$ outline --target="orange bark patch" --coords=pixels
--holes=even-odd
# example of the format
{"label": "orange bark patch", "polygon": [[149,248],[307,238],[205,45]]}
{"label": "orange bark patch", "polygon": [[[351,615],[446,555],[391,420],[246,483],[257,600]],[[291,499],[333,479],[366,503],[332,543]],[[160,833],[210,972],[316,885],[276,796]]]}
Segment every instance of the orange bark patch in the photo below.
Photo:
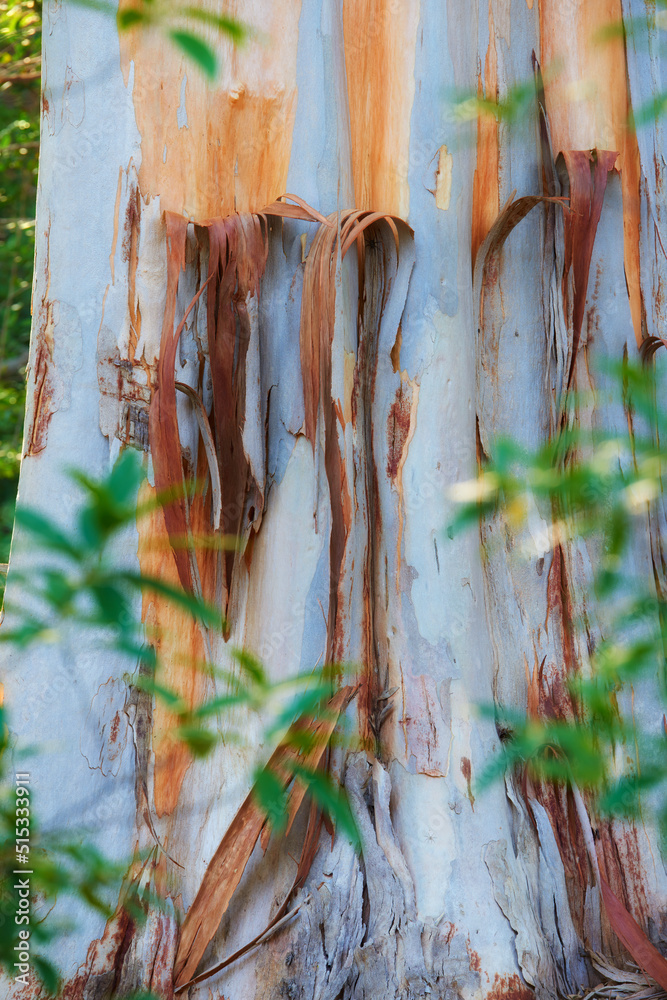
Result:
{"label": "orange bark patch", "polygon": [[53,357],[54,346],[53,335],[53,303],[42,301],[40,308],[40,317],[36,331],[36,350],[30,374],[30,378],[33,384],[32,397],[32,408],[27,414],[27,426],[25,438],[27,444],[25,456],[37,455],[46,447],[48,427],[56,407],[54,402]]}
{"label": "orange bark patch", "polygon": [[[474,268],[478,250],[499,214],[499,163],[498,124],[496,118],[490,114],[480,114],[477,123],[477,164],[473,181],[472,238],[472,263]],[[495,37],[495,28],[491,0],[489,0],[489,44],[485,61],[484,84],[480,75],[478,79],[478,97],[493,101],[498,100],[497,57]]]}
{"label": "orange bark patch", "polygon": [[407,218],[409,207],[409,160],[410,118],[415,89],[414,68],[419,11],[418,0],[404,0],[399,5],[390,0],[344,0],[343,11],[345,52],[352,147],[352,162],[356,204],[361,208],[390,213]]}
{"label": "orange bark patch", "polygon": [[[182,58],[162,33],[144,30],[121,33],[121,64],[127,82],[133,64],[133,100],[138,128],[142,136],[140,186],[143,196],[160,196],[162,208],[199,219],[258,209],[276,198],[285,190],[291,149],[297,95],[296,64],[300,2],[285,0],[253,0],[243,5],[242,17],[260,30],[266,38],[250,41],[246,46],[236,50],[211,29],[207,39],[220,55],[222,79],[210,86],[192,62]],[[198,23],[192,27],[204,35],[210,30]]]}
{"label": "orange bark patch", "polygon": [[622,22],[621,0],[591,0],[585,3],[564,4],[558,0],[539,0],[541,59],[545,81],[545,96],[555,154],[570,149],[617,148],[619,128],[625,125],[628,103],[623,39],[602,37],[606,29]]}
{"label": "orange bark patch", "polygon": [[54,401],[55,387],[53,369],[54,358],[53,319],[53,303],[49,300],[50,278],[50,222],[44,234],[46,250],[44,268],[45,290],[37,309],[37,314],[34,320],[32,341],[35,346],[28,377],[28,405],[24,438],[26,445],[25,456],[39,454],[46,446],[48,426],[51,418],[57,407]]}
{"label": "orange bark patch", "polygon": [[466,939],[466,947],[469,957],[469,964],[471,971],[481,973],[481,960],[478,952],[473,949],[469,937]]}
{"label": "orange bark patch", "polygon": [[637,344],[641,345],[643,308],[640,287],[639,252],[640,220],[640,167],[636,134],[627,126],[631,107],[628,92],[624,43],[621,37],[603,37],[605,29],[622,23],[621,0],[599,0],[567,6],[555,0],[540,0],[541,58],[545,73],[545,97],[554,153],[567,150],[614,149],[619,151],[618,168],[621,174],[623,198],[624,260],[632,320]]}
{"label": "orange bark patch", "polygon": [[[189,706],[193,707],[203,700],[208,689],[207,676],[197,667],[206,659],[203,642],[199,629],[192,616],[160,597],[146,595],[143,602],[143,616],[149,629],[157,630],[153,641],[160,663],[159,682],[176,691]],[[157,817],[172,813],[176,806],[185,775],[192,761],[192,755],[183,741],[176,738],[177,719],[158,698],[153,709],[153,746],[155,757],[154,788],[154,804]],[[179,575],[166,528],[163,509],[159,507],[138,523],[139,541],[138,555],[142,574],[158,578],[176,588],[180,586]],[[143,504],[154,499],[155,491],[146,484],[139,502]],[[213,576],[204,570],[202,577]],[[196,514],[197,508],[193,504],[192,512]]]}
{"label": "orange bark patch", "polygon": [[485,1000],[534,1000],[535,994],[517,974],[502,977],[496,973],[495,979],[490,991],[485,994]]}
{"label": "orange bark patch", "polygon": [[640,280],[640,215],[641,211],[640,192],[641,173],[639,151],[635,132],[625,127],[616,146],[620,151],[618,163],[621,174],[623,201],[624,255],[624,265],[632,320],[637,346],[641,346],[644,338],[644,310]]}
{"label": "orange bark patch", "polygon": [[387,440],[388,446],[387,475],[392,481],[396,480],[399,468],[410,429],[413,391],[412,383],[402,380],[396,392],[396,398],[390,409],[387,425]]}

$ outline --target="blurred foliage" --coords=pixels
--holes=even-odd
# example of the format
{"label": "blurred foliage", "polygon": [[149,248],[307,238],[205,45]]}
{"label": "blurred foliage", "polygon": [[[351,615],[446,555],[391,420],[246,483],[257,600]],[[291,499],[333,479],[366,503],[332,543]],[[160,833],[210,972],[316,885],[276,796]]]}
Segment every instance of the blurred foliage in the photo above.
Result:
{"label": "blurred foliage", "polygon": [[[146,473],[137,451],[125,450],[108,476],[98,481],[81,472],[70,473],[81,493],[81,501],[65,528],[45,514],[19,506],[15,517],[30,551],[29,566],[11,571],[5,623],[0,632],[0,641],[24,650],[34,643],[90,643],[127,658],[133,669],[125,677],[128,685],[160,701],[178,722],[174,731],[196,758],[208,755],[220,742],[245,742],[248,737],[248,713],[263,713],[265,743],[290,749],[280,762],[280,774],[260,765],[255,772],[255,794],[271,825],[280,832],[286,826],[286,788],[290,781],[299,781],[319,807],[356,842],[356,831],[343,791],[329,776],[325,767],[313,766],[308,761],[320,760],[333,740],[350,745],[350,735],[344,732],[345,720],[331,714],[327,704],[346,670],[341,666],[317,668],[281,682],[271,682],[265,666],[246,650],[231,650],[235,670],[224,670],[211,661],[187,663],[215,681],[216,695],[198,705],[190,705],[178,691],[165,682],[156,650],[161,634],[141,622],[135,613],[142,595],[156,595],[188,613],[198,624],[209,650],[214,638],[222,639],[225,624],[219,610],[175,585],[123,567],[114,557],[120,532],[154,510],[156,505],[174,500],[174,492],[137,507],[136,496]],[[43,836],[33,814],[31,821],[31,887],[45,911],[58,892],[72,891],[84,902],[106,913],[103,890],[111,884],[120,885],[121,872],[87,843],[91,834]],[[16,869],[14,781],[3,772],[0,794],[0,877],[6,892],[1,914],[16,912],[11,873]],[[64,930],[49,920],[40,922],[32,943],[31,963],[50,991],[56,986],[55,971],[34,949]],[[13,951],[19,929],[12,920],[0,920],[0,963],[13,973]],[[7,748],[7,727],[3,714],[0,768]],[[123,906],[136,905],[126,892]],[[234,709],[239,710],[237,725],[231,721]]]}
{"label": "blurred foliage", "polygon": [[30,332],[30,306],[34,249],[34,224],[39,136],[41,41],[41,4],[36,0],[0,0],[0,563],[7,562],[17,485],[25,399],[24,376]]}
{"label": "blurred foliage", "polygon": [[[496,440],[491,461],[484,465],[477,480],[455,485],[450,494],[461,507],[450,532],[500,513],[515,537],[514,549],[526,538],[525,556],[535,558],[535,542],[530,532],[521,532],[531,509],[537,508],[548,526],[539,544],[546,551],[587,540],[595,569],[590,596],[601,613],[603,635],[591,651],[588,671],[566,678],[572,709],[548,716],[535,699],[528,714],[508,705],[482,709],[495,717],[503,752],[484,778],[484,782],[514,767],[534,778],[573,785],[586,790],[601,815],[633,817],[654,814],[667,845],[667,733],[664,715],[656,731],[646,731],[634,720],[634,694],[641,688],[642,702],[667,707],[667,596],[658,580],[632,575],[631,551],[641,532],[646,532],[648,513],[665,528],[667,411],[658,404],[654,368],[626,363],[612,371],[629,422],[623,433],[568,430],[533,453],[523,450],[513,439]],[[581,631],[583,649],[586,623],[574,620],[571,627]]]}
{"label": "blurred foliage", "polygon": [[210,36],[229,39],[236,46],[241,45],[256,33],[248,26],[228,15],[219,14],[200,6],[175,4],[169,0],[136,0],[130,5],[119,8],[105,0],[71,0],[77,4],[115,18],[120,32],[136,29],[154,29],[164,34],[179,51],[199,68],[210,81],[214,81],[219,73],[220,60]]}
{"label": "blurred foliage", "polygon": [[[29,966],[39,977],[50,994],[57,992],[59,981],[58,972],[43,950],[52,941],[69,930],[69,925],[54,919],[43,919],[43,915],[51,909],[59,896],[72,892],[83,902],[109,918],[113,913],[106,900],[108,888],[114,887],[117,893],[123,879],[123,869],[109,860],[91,844],[61,832],[45,832],[38,823],[33,785],[28,784],[29,797],[22,798],[12,774],[8,773],[8,719],[6,709],[0,707],[0,965],[13,979],[17,974],[19,932],[27,929],[29,933]],[[29,925],[17,924],[20,883],[26,879],[30,881],[31,911]],[[17,816],[24,816],[26,807],[30,812],[28,833],[22,825],[19,833],[30,841],[28,851],[23,843],[17,845]],[[39,898],[39,911],[35,911],[34,896]],[[21,766],[29,767],[29,760],[24,757]]]}
{"label": "blurred foliage", "polygon": [[[447,95],[447,117],[451,122],[461,125],[481,119],[491,118],[507,126],[516,126],[529,121],[536,111],[536,81],[533,75],[502,88],[502,94],[484,94],[480,87],[478,91],[452,90]],[[631,45],[642,58],[663,58],[667,47],[667,0],[653,0],[639,16],[625,16],[622,20],[612,21],[594,35],[593,44],[604,46],[622,40],[626,45]],[[633,129],[656,125],[667,110],[667,90],[658,89],[654,96],[643,104],[633,107],[627,119],[627,127]],[[574,101],[585,98],[595,101],[601,87],[606,86],[606,81],[592,78],[582,80],[570,99]],[[562,68],[561,60],[555,60],[541,67],[542,83],[546,86],[556,81]],[[625,74],[626,66],[620,65],[618,71]]]}

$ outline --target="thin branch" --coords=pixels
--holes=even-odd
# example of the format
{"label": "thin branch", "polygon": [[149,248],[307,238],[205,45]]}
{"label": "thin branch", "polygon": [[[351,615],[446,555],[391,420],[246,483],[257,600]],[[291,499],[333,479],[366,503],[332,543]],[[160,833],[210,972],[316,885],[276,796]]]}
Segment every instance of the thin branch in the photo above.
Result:
{"label": "thin branch", "polygon": [[17,82],[30,82],[41,79],[41,71],[20,74],[0,76],[0,85],[9,84]]}

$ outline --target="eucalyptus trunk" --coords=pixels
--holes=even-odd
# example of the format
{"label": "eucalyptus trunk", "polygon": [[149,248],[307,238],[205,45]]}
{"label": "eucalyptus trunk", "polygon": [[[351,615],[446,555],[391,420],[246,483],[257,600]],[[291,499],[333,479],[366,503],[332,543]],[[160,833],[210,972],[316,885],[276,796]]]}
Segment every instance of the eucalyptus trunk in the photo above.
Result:
{"label": "eucalyptus trunk", "polygon": [[[564,390],[597,388],[596,358],[636,357],[641,342],[664,331],[666,141],[660,123],[629,132],[628,115],[661,94],[659,28],[652,4],[608,0],[236,0],[232,13],[262,31],[245,49],[224,51],[221,79],[212,87],[157,29],[125,32],[96,12],[51,0],[44,8],[43,108],[32,339],[20,502],[68,518],[77,500],[66,467],[102,474],[128,444],[147,451],[146,494],[174,480],[173,427],[186,471],[208,474],[195,394],[213,427],[221,494],[218,529],[243,539],[245,551],[192,563],[169,544],[184,508],[158,512],[126,533],[117,557],[177,584],[200,586],[226,613],[230,629],[212,648],[218,665],[229,666],[231,645],[253,650],[277,679],[334,659],[357,663],[359,690],[349,710],[370,750],[338,754],[333,766],[345,785],[361,836],[361,852],[323,830],[306,879],[287,903],[300,909],[268,938],[211,979],[189,988],[192,996],[326,999],[556,997],[592,980],[587,948],[621,961],[624,954],[603,907],[591,842],[605,880],[656,945],[667,945],[667,879],[655,832],[645,825],[598,824],[565,792],[501,782],[476,795],[476,779],[500,748],[500,735],[478,704],[566,709],[566,675],[586,666],[603,621],[587,596],[595,554],[580,542],[551,548],[537,507],[530,517],[535,556],[520,557],[519,530],[500,513],[477,532],[448,537],[450,485],[473,477],[498,433],[535,445],[559,431]],[[160,844],[138,877],[167,898],[144,925],[93,918],[73,902],[58,902],[76,926],[56,947],[68,996],[95,999],[144,988],[168,998],[193,972],[215,965],[262,932],[291,891],[308,817],[254,853],[211,941],[184,955],[178,934],[216,850],[246,794],[263,735],[256,723],[243,747],[223,744],[203,763],[172,738],[169,713],[127,688],[124,661],[97,652],[92,645],[11,655],[5,662],[6,695],[19,741],[50,740],[50,752],[33,760],[33,789],[48,823],[87,825],[106,852],[122,859]],[[198,627],[157,599],[142,609],[145,621],[160,626],[165,679],[194,704],[213,693],[212,682],[183,662],[205,655]],[[488,116],[463,126],[447,110],[461,94],[504,100],[535,79],[536,95],[516,119]],[[664,520],[657,511],[635,549],[636,566],[663,586]],[[626,419],[600,396],[575,418],[594,425]],[[339,234],[356,210],[380,214],[346,248]],[[208,270],[215,277],[176,343],[172,334]],[[635,709],[647,727],[662,725],[659,707],[637,699]],[[212,316],[232,352],[210,357]],[[319,213],[285,212],[284,193],[291,191]],[[216,517],[209,504],[188,511],[203,529]],[[31,562],[19,535],[14,539],[13,566]],[[632,32],[601,34],[625,18]],[[570,197],[569,210],[540,196]],[[3,994],[27,993],[6,981]]]}

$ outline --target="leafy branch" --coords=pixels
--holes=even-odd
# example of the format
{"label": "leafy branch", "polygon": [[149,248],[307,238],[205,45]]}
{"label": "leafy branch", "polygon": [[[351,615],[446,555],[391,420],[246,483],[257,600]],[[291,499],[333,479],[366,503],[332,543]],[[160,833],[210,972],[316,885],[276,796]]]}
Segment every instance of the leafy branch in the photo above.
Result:
{"label": "leafy branch", "polygon": [[[0,643],[11,643],[23,651],[36,642],[60,642],[69,634],[93,635],[104,647],[139,664],[138,671],[125,675],[129,685],[160,701],[176,722],[174,733],[196,758],[208,755],[224,738],[221,729],[208,724],[238,708],[271,716],[265,739],[276,747],[268,763],[257,768],[250,800],[267,831],[284,832],[305,795],[355,840],[355,828],[343,791],[328,775],[324,765],[330,748],[338,738],[349,744],[338,718],[353,696],[353,688],[339,689],[344,668],[329,666],[272,683],[265,666],[247,650],[231,650],[238,671],[225,670],[213,661],[187,663],[220,684],[220,693],[194,706],[162,678],[157,635],[140,622],[133,611],[140,595],[157,595],[188,615],[204,630],[224,632],[220,611],[202,599],[166,581],[117,564],[112,553],[120,531],[173,498],[173,492],[138,505],[136,498],[145,473],[137,452],[126,450],[107,476],[99,481],[77,471],[70,473],[83,495],[69,527],[38,511],[19,507],[15,522],[38,555],[30,569],[10,572],[10,598],[18,590],[23,602],[7,602],[7,623],[0,631]],[[71,833],[43,836],[34,811],[31,815],[31,889],[47,904],[62,892],[71,892],[109,917],[105,891],[122,880],[122,870]],[[0,770],[4,781],[0,793],[0,875],[6,890],[6,907],[12,908],[16,810],[13,787],[4,772],[8,742],[7,713],[1,714]],[[12,973],[18,929],[12,921],[0,922],[0,962]],[[41,952],[31,952],[31,962],[51,993],[58,987],[57,971]],[[48,919],[35,932],[35,944],[47,944],[62,930]],[[206,537],[206,545],[229,546],[225,537]],[[243,738],[225,727],[224,739]],[[132,898],[124,893],[122,907],[132,906]]]}
{"label": "leafy branch", "polygon": [[[667,440],[667,413],[657,404],[654,374],[651,368],[623,364],[612,371],[628,417],[628,433],[589,433],[574,429],[530,453],[509,438],[495,442],[492,460],[483,466],[477,479],[453,486],[451,496],[459,508],[449,533],[501,513],[511,529],[518,531],[536,503],[548,526],[539,547],[547,551],[566,546],[575,539],[589,539],[598,554],[592,594],[605,612],[606,634],[591,653],[590,676],[572,675],[565,681],[571,709],[556,712],[543,693],[541,668],[538,664],[528,680],[528,713],[500,706],[480,709],[495,718],[503,751],[481,780],[484,785],[511,768],[530,777],[585,790],[600,816],[636,817],[652,803],[663,838],[667,842],[667,731],[647,731],[623,710],[622,693],[641,683],[649,685],[657,704],[666,702],[667,594],[630,575],[627,558],[636,537],[636,528],[664,498],[667,461],[661,441]],[[527,544],[524,556],[536,555]],[[618,752],[623,747],[633,750],[625,756]]]}

